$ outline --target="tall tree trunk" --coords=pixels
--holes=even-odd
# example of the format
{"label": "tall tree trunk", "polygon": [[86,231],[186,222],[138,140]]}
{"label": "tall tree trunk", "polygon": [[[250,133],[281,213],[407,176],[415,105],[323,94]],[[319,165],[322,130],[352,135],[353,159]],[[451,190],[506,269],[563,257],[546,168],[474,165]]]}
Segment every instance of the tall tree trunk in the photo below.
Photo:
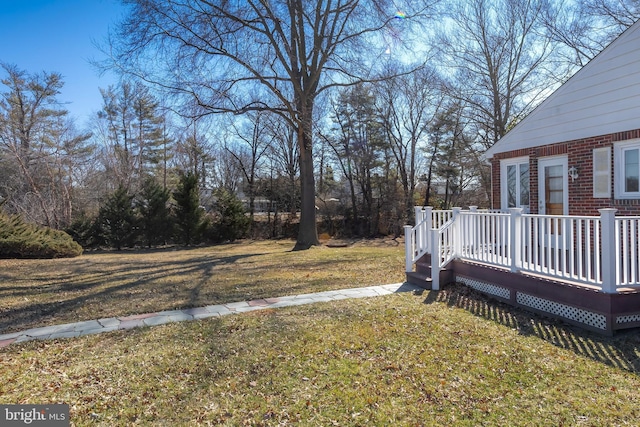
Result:
{"label": "tall tree trunk", "polygon": [[319,245],[319,241],[316,226],[315,185],[311,132],[310,120],[302,120],[302,122],[298,127],[298,138],[300,162],[301,192],[301,213],[297,240],[294,250],[305,250],[313,246]]}

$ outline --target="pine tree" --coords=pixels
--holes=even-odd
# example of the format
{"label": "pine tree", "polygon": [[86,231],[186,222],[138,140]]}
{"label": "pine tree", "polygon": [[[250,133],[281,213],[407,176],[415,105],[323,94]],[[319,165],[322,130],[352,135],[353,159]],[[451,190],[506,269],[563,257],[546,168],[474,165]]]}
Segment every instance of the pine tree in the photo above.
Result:
{"label": "pine tree", "polygon": [[216,195],[216,201],[214,208],[216,212],[217,218],[215,225],[215,239],[221,241],[232,241],[244,237],[248,231],[251,222],[250,218],[246,216],[244,207],[242,203],[236,195],[224,189],[220,189]]}
{"label": "pine tree", "polygon": [[105,204],[101,207],[98,220],[100,221],[101,231],[106,242],[120,251],[122,246],[132,244],[135,240],[137,231],[135,227],[136,219],[134,210],[132,204],[132,197],[124,186],[120,185],[116,191],[110,195]]}
{"label": "pine tree", "polygon": [[204,211],[200,205],[200,199],[198,187],[198,176],[191,172],[181,174],[179,183],[177,189],[173,193],[173,197],[176,203],[175,216],[175,220],[178,230],[180,240],[187,246],[200,240],[204,226]]}
{"label": "pine tree", "polygon": [[155,245],[166,243],[167,239],[171,233],[172,223],[168,203],[170,196],[169,191],[165,189],[154,179],[150,177],[144,181],[141,193],[137,200],[136,206],[140,217],[140,231],[148,247]]}
{"label": "pine tree", "polygon": [[376,173],[380,174],[384,172],[382,159],[387,143],[381,123],[376,110],[375,97],[370,86],[366,85],[357,85],[340,92],[333,119],[335,125],[333,133],[327,141],[335,156],[337,163],[340,167],[348,185],[351,200],[350,215],[353,227],[352,231],[356,234],[366,233],[374,235],[377,231],[374,227],[378,213],[374,198],[374,178]]}
{"label": "pine tree", "polygon": [[159,104],[147,87],[139,83],[125,82],[116,87],[111,86],[106,89],[101,89],[103,100],[103,109],[97,114],[108,130],[107,143],[110,148],[111,154],[108,158],[109,166],[119,183],[123,183],[131,188],[137,189],[141,187],[144,176],[157,170],[162,164],[166,157],[166,145],[170,143],[164,130],[164,120],[159,111]]}

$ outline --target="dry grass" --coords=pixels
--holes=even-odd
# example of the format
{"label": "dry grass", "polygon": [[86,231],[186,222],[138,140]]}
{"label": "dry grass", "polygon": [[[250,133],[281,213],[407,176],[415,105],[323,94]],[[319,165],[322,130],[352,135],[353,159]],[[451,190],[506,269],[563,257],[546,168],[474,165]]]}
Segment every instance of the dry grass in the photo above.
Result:
{"label": "dry grass", "polygon": [[73,259],[35,260],[0,260],[0,334],[39,326],[173,309],[179,309],[260,298],[379,284],[394,283],[404,280],[404,257],[402,244],[389,238],[370,242],[359,242],[345,248],[318,247],[308,251],[292,252],[294,241],[261,241],[188,249],[123,252],[89,253]]}
{"label": "dry grass", "polygon": [[634,426],[640,423],[638,362],[640,337],[634,332],[614,338],[603,338],[554,324],[490,302],[455,287],[438,293],[393,295],[361,300],[346,300],[190,322],[49,342],[31,342],[0,349],[0,402],[19,403],[68,402],[74,425],[128,426],[132,425],[167,426],[217,425],[385,426],[389,425],[464,426]]}
{"label": "dry grass", "polygon": [[[606,338],[543,319],[483,298],[463,286],[449,286],[442,291],[330,302],[123,331],[71,339],[13,344],[0,350],[0,403],[69,403],[73,426],[191,426],[195,425],[310,426],[417,426],[640,426],[640,331],[634,329]],[[59,320],[71,316],[96,317],[96,311],[110,315],[280,294],[402,280],[403,250],[388,243],[290,253],[288,243],[262,242],[170,252],[88,255],[76,260],[2,262],[2,311],[16,316],[34,305],[51,307],[50,319]],[[13,308],[4,310],[5,301]]]}

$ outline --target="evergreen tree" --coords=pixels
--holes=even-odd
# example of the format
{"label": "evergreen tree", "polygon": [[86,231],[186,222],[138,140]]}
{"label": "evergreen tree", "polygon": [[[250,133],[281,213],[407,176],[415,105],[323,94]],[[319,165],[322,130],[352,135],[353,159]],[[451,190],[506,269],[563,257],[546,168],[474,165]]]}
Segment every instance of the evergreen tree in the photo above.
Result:
{"label": "evergreen tree", "polygon": [[102,235],[100,222],[94,217],[89,216],[85,213],[81,211],[75,218],[71,224],[64,231],[67,233],[84,248],[94,247],[98,247],[105,244],[103,235]]}
{"label": "evergreen tree", "polygon": [[[439,203],[442,209],[449,209],[453,206],[463,190],[468,184],[469,177],[475,176],[473,172],[473,149],[471,138],[465,133],[462,118],[462,111],[458,104],[452,104],[445,110],[435,116],[434,121],[430,128],[430,135],[433,142],[430,154],[429,171],[427,178],[428,192],[433,179],[437,179],[439,184],[444,186],[444,194]],[[425,204],[434,205],[433,201],[425,199]]]}
{"label": "evergreen tree", "polygon": [[248,231],[251,222],[250,218],[245,215],[245,210],[241,200],[238,199],[236,195],[224,189],[217,190],[215,206],[214,207],[217,218],[215,225],[215,238],[219,241],[232,241],[244,237]]}
{"label": "evergreen tree", "polygon": [[134,138],[138,154],[138,172],[141,177],[146,172],[154,171],[161,162],[163,158],[163,144],[165,140],[163,133],[163,123],[164,119],[159,112],[159,105],[146,86],[138,86],[136,93],[136,97],[133,103],[136,130]]}
{"label": "evergreen tree", "polygon": [[202,234],[204,226],[204,211],[200,205],[200,198],[198,188],[198,176],[191,172],[181,174],[179,183],[177,189],[173,193],[173,197],[176,203],[175,216],[175,220],[178,230],[180,240],[187,245],[198,242]]}
{"label": "evergreen tree", "polygon": [[101,89],[103,100],[103,109],[97,114],[107,132],[103,136],[109,149],[105,160],[107,168],[115,175],[117,182],[136,189],[140,188],[144,176],[156,170],[166,158],[166,145],[170,142],[165,135],[163,118],[159,111],[159,104],[147,87],[139,83],[125,82],[116,87],[110,86],[106,89]]}
{"label": "evergreen tree", "polygon": [[335,125],[332,133],[327,141],[335,156],[335,160],[340,167],[349,189],[351,204],[349,214],[355,234],[376,234],[374,225],[377,214],[374,196],[374,176],[383,172],[383,157],[384,151],[387,147],[383,128],[377,113],[375,103],[375,97],[370,86],[366,85],[358,85],[346,89],[341,92],[335,105],[333,120]]}
{"label": "evergreen tree", "polygon": [[135,241],[136,235],[136,230],[135,226],[136,220],[135,213],[132,204],[133,197],[129,193],[125,186],[120,185],[116,191],[110,195],[105,203],[100,209],[99,218],[102,233],[106,243],[119,250],[125,245],[131,245]]}
{"label": "evergreen tree", "polygon": [[140,218],[140,231],[148,247],[165,243],[171,232],[172,224],[168,202],[170,196],[169,191],[163,188],[155,179],[148,177],[143,184],[140,196],[138,197],[136,205]]}

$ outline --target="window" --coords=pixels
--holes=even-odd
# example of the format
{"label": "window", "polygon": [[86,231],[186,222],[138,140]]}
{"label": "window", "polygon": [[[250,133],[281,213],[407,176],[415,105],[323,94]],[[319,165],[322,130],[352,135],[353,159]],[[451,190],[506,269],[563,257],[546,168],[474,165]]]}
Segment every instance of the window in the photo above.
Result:
{"label": "window", "polygon": [[593,198],[611,198],[611,147],[601,147],[593,150]]}
{"label": "window", "polygon": [[624,192],[638,192],[639,190],[638,186],[639,180],[638,155],[638,149],[628,149],[624,151]]}
{"label": "window", "polygon": [[521,207],[525,209],[525,213],[529,211],[529,193],[530,189],[529,162],[529,158],[518,158],[516,159],[509,159],[501,161],[501,180],[502,196],[501,204],[502,208]]}
{"label": "window", "polygon": [[634,140],[621,143],[615,145],[614,169],[615,173],[615,197],[619,199],[640,199],[640,140]]}

